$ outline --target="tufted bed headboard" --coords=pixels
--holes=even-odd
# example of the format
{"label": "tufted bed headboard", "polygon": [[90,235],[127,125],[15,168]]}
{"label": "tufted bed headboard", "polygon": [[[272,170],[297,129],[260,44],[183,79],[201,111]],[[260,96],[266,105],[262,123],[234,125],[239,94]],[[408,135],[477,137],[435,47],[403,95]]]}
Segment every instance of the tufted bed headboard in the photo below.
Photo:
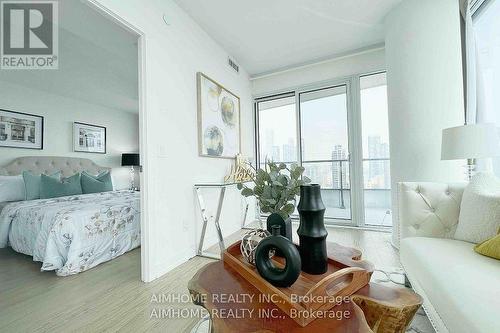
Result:
{"label": "tufted bed headboard", "polygon": [[64,157],[42,156],[31,156],[27,157],[20,157],[15,159],[10,163],[0,168],[0,175],[19,175],[24,171],[28,171],[34,174],[51,174],[61,170],[63,177],[68,177],[80,172],[85,171],[91,174],[97,174],[102,171],[111,170],[110,168],[100,166],[89,159],[84,158]]}

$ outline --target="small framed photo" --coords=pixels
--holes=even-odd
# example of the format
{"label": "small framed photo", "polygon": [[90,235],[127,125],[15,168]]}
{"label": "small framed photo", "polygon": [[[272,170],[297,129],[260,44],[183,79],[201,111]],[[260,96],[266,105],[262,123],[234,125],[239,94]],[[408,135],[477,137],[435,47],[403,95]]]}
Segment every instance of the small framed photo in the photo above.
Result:
{"label": "small framed photo", "polygon": [[97,153],[106,154],[106,127],[76,122],[73,122],[73,144],[75,152],[80,152]]}
{"label": "small framed photo", "polygon": [[5,110],[0,110],[0,147],[34,149],[43,150],[43,134],[44,118],[41,116]]}

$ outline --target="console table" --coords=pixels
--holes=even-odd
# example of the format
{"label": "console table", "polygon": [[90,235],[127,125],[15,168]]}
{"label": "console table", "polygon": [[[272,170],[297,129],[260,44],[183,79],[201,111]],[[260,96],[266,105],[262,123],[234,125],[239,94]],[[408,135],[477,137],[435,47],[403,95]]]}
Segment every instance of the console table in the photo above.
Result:
{"label": "console table", "polygon": [[[214,220],[214,222],[216,229],[221,256],[223,252],[224,254],[225,246],[220,225],[220,218],[225,195],[226,188],[239,184],[237,183],[208,183],[206,184],[195,184],[194,187],[198,200],[201,215],[203,223],[201,235],[198,246],[197,252],[197,256],[207,257],[213,259],[220,259],[220,256],[204,252],[203,248],[207,225],[208,225],[209,219],[205,202],[202,191],[202,189],[214,189],[218,190],[218,199],[217,208]],[[241,225],[244,229],[249,206],[247,202],[244,215]]]}

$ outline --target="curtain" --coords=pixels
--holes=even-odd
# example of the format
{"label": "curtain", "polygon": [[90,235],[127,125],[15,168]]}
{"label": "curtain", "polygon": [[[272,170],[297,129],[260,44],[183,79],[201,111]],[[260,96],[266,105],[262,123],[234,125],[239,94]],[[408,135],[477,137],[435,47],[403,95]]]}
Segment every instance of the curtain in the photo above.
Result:
{"label": "curtain", "polygon": [[465,89],[466,93],[465,120],[466,124],[473,124],[481,122],[487,122],[487,116],[484,111],[483,100],[484,91],[481,78],[481,72],[479,64],[479,59],[472,17],[473,12],[473,8],[477,8],[484,1],[472,0],[461,0],[461,4],[460,8],[462,16],[465,22],[465,47],[466,87]]}
{"label": "curtain", "polygon": [[476,74],[477,70],[476,65],[476,43],[474,33],[474,29],[472,21],[471,4],[471,0],[462,0],[460,10],[465,23],[465,68],[466,84],[465,91],[466,95],[465,116],[465,124],[472,124],[476,123],[476,117],[477,113],[476,104]]}
{"label": "curtain", "polygon": [[[473,23],[473,13],[487,0],[461,0],[460,10],[465,23],[465,68],[466,84],[465,91],[466,95],[465,116],[465,124],[488,123],[495,122],[491,113],[493,110],[488,111],[484,106],[485,100],[484,84],[480,64],[480,58],[477,45]],[[476,170],[481,171],[492,171],[492,166],[491,159],[481,159],[476,162]]]}

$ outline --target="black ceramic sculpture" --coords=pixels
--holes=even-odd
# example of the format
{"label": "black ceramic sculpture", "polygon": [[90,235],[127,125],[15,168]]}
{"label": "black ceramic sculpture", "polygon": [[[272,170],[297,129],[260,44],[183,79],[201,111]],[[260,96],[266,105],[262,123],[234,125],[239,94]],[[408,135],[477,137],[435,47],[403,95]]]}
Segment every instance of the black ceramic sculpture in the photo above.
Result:
{"label": "black ceramic sculpture", "polygon": [[[278,287],[289,287],[298,279],[301,269],[301,260],[299,252],[294,244],[286,238],[280,235],[280,226],[274,226],[272,236],[266,238],[260,242],[256,250],[255,258],[255,262],[258,272],[265,280]],[[286,261],[284,268],[279,268],[275,266],[269,257],[269,252],[274,249],[279,250]]]}
{"label": "black ceramic sculpture", "polygon": [[300,200],[297,208],[300,216],[300,224],[297,232],[299,236],[299,248],[302,265],[302,271],[311,274],[322,274],[326,272],[328,267],[327,257],[326,240],[328,233],[324,224],[324,219],[325,207],[322,201],[320,187],[318,184],[302,185],[300,191]]}
{"label": "black ceramic sculpture", "polygon": [[292,226],[290,216],[286,219],[285,219],[278,213],[273,213],[268,216],[267,221],[267,229],[271,234],[272,232],[273,226],[280,226],[280,232],[283,237],[285,237],[291,241],[293,241],[292,236]]}

